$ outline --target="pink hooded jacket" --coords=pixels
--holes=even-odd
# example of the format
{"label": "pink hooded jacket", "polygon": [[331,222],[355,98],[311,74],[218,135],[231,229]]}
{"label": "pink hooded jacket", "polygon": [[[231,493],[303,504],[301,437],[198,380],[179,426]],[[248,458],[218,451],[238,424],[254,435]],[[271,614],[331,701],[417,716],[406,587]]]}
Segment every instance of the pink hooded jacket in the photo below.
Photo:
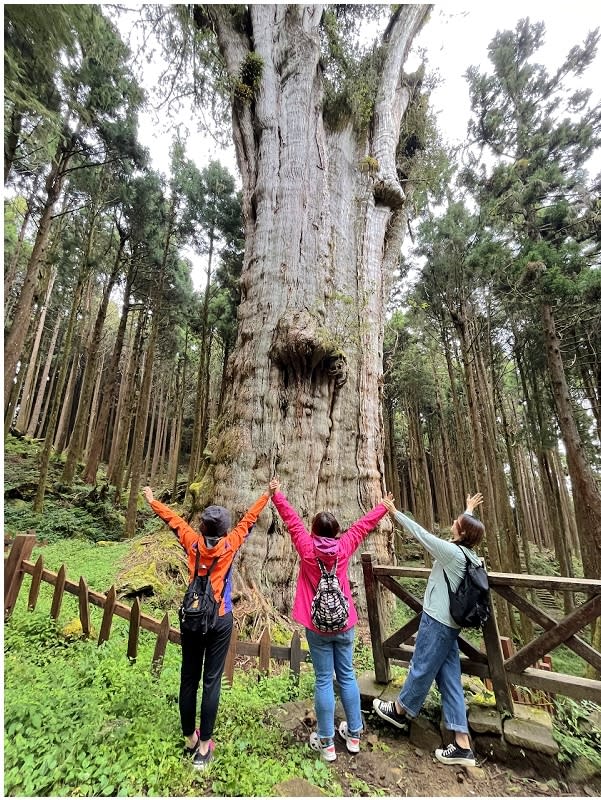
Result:
{"label": "pink hooded jacket", "polygon": [[336,571],[343,593],[349,601],[349,618],[345,631],[357,624],[358,618],[351,594],[347,571],[350,558],[363,540],[387,513],[384,504],[379,504],[357,521],[337,539],[326,537],[313,536],[307,531],[302,521],[283,493],[277,491],[272,497],[272,501],[276,507],[291,536],[292,542],[301,559],[300,569],[292,613],[292,618],[307,628],[325,635],[314,627],[311,620],[311,605],[320,576],[320,571],[317,558],[321,560],[327,569],[331,570],[337,558],[338,562]]}

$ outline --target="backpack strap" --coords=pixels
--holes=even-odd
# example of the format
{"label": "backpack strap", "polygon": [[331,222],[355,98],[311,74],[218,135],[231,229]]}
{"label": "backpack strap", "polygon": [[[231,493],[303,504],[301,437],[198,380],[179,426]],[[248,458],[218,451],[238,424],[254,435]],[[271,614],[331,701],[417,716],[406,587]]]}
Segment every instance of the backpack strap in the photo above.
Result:
{"label": "backpack strap", "polygon": [[198,542],[196,545],[196,554],[194,571],[193,575],[193,579],[195,579],[198,575],[198,571],[200,558],[200,554],[198,546]]}
{"label": "backpack strap", "polygon": [[[466,561],[466,573],[462,576],[461,581],[463,578],[467,572],[469,561],[468,557],[465,552],[464,548],[457,542],[454,542],[460,549],[463,554]],[[443,573],[447,586],[449,593],[453,593],[446,571],[443,566]]]}
{"label": "backpack strap", "polygon": [[318,564],[323,577],[328,576],[336,575],[337,570],[338,558],[336,558],[332,571],[327,570],[324,563],[318,558],[316,558]]}

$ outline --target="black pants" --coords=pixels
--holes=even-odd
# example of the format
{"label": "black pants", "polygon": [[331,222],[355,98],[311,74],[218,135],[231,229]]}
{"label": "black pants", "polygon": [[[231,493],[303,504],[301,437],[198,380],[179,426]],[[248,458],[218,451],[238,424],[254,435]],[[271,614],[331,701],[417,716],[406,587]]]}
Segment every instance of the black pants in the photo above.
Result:
{"label": "black pants", "polygon": [[179,699],[180,716],[183,736],[191,736],[195,729],[197,694],[201,676],[203,681],[200,720],[201,739],[206,740],[211,738],[218,709],[222,675],[233,627],[233,614],[230,612],[218,618],[215,628],[205,635],[182,632],[181,637],[182,660]]}

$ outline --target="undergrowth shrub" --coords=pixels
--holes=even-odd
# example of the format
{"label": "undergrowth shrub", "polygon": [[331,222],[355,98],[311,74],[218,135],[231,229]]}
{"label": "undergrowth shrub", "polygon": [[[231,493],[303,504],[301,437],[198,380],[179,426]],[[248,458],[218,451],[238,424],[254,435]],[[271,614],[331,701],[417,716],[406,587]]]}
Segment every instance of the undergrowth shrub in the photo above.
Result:
{"label": "undergrowth shrub", "polygon": [[[169,643],[160,677],[153,676],[150,668],[156,637],[142,630],[138,658],[133,664],[126,657],[128,624],[115,617],[110,639],[98,648],[95,641],[63,636],[64,619],[77,614],[77,598],[66,594],[58,624],[48,616],[53,589],[43,583],[36,611],[26,610],[27,580],[10,619],[5,625],[4,782],[6,796],[185,796],[189,795],[266,796],[276,793],[275,784],[294,777],[305,777],[329,795],[343,794],[320,757],[271,722],[268,709],[297,698],[311,703],[313,673],[303,671],[298,688],[287,671],[260,679],[256,671],[236,670],[233,688],[224,683],[214,737],[217,745],[211,770],[199,774],[183,756],[178,704],[180,655],[178,647]],[[102,549],[85,542],[72,543],[70,568],[90,561],[90,550],[103,551],[99,566],[93,570],[94,582],[113,582],[117,544]],[[64,560],[64,542],[43,549],[46,563]],[[93,622],[98,629],[102,610],[92,606]],[[113,574],[108,573],[112,558]]]}

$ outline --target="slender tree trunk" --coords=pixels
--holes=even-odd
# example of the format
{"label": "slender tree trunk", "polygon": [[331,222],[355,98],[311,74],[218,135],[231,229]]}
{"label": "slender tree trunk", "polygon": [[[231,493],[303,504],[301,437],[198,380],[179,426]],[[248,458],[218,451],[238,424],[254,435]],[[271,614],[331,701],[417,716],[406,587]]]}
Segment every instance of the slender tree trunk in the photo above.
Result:
{"label": "slender tree trunk", "polygon": [[83,288],[82,283],[78,282],[74,292],[65,338],[61,355],[61,363],[50,414],[48,425],[46,430],[44,444],[40,456],[40,471],[37,491],[33,503],[33,509],[35,513],[41,513],[43,509],[49,467],[57,421],[70,358],[71,348],[77,314]]}
{"label": "slender tree trunk", "polygon": [[37,191],[39,178],[35,178],[33,188],[27,201],[27,206],[20,229],[15,250],[4,279],[4,300],[5,326],[11,318],[14,301],[12,295],[17,274],[19,262],[22,246],[31,216],[31,212]]}
{"label": "slender tree trunk", "polygon": [[15,426],[18,431],[22,431],[26,428],[34,398],[33,396],[34,380],[39,351],[45,323],[48,306],[52,292],[57,273],[56,269],[53,269],[50,276],[44,301],[41,307],[35,336],[32,347],[28,366],[21,396],[20,407]]}
{"label": "slender tree trunk", "polygon": [[19,142],[19,138],[22,126],[23,114],[15,108],[13,108],[10,115],[10,121],[5,138],[4,147],[4,183],[6,186],[15,157],[17,147]]}
{"label": "slender tree trunk", "polygon": [[36,395],[33,409],[30,415],[28,425],[26,431],[26,435],[33,438],[40,430],[40,415],[45,394],[48,389],[48,378],[55,349],[62,321],[60,313],[57,313],[56,319],[47,353],[46,354],[42,374],[39,383]]}
{"label": "slender tree trunk", "polygon": [[121,236],[113,267],[104,289],[91,337],[84,353],[85,365],[77,413],[70,441],[62,477],[62,482],[69,486],[73,482],[76,466],[82,455],[84,439],[84,434],[89,418],[90,402],[96,375],[99,351],[111,293],[121,269],[121,262],[126,239]]}
{"label": "slender tree trunk", "polygon": [[144,436],[146,431],[150,404],[152,379],[155,347],[159,324],[160,310],[156,309],[152,319],[151,330],[144,365],[144,370],[140,389],[138,406],[136,410],[130,467],[130,483],[125,532],[127,537],[131,537],[135,534],[137,513],[138,495],[142,473]]}
{"label": "slender tree trunk", "polygon": [[51,166],[50,172],[46,180],[46,200],[38,224],[36,237],[18,302],[15,308],[10,331],[5,341],[4,358],[4,393],[6,410],[17,366],[20,359],[29,328],[33,300],[38,281],[39,272],[44,260],[50,232],[55,205],[61,193],[65,177],[65,171],[71,155],[70,140],[61,140]]}
{"label": "slender tree trunk", "polygon": [[116,338],[101,394],[101,403],[82,479],[89,484],[95,483],[98,467],[102,456],[111,406],[115,402],[121,378],[119,368],[129,315],[131,289],[133,274],[130,264],[124,290],[122,308]]}
{"label": "slender tree trunk", "polygon": [[134,337],[125,372],[125,378],[121,387],[117,409],[117,420],[115,437],[115,451],[111,455],[111,460],[109,464],[109,478],[115,487],[115,494],[114,501],[116,506],[120,504],[121,494],[124,483],[124,474],[131,431],[131,424],[137,402],[139,369],[143,354],[143,334],[146,327],[147,317],[145,309],[139,314]]}
{"label": "slender tree trunk", "polygon": [[196,478],[202,459],[202,454],[206,443],[203,439],[205,399],[207,397],[209,388],[206,382],[206,374],[205,363],[207,359],[208,320],[209,300],[211,281],[211,272],[214,243],[214,228],[210,229],[209,236],[209,245],[207,275],[203,304],[201,345],[197,377],[196,397],[193,434],[188,475],[188,483],[191,484]]}
{"label": "slender tree trunk", "polygon": [[176,421],[175,434],[172,441],[173,441],[170,475],[170,483],[172,486],[172,498],[175,499],[177,492],[177,479],[179,467],[183,418],[184,396],[184,389],[186,383],[187,358],[189,329],[188,325],[186,325],[184,351],[182,362],[181,375],[181,382],[176,381],[176,388],[175,392],[176,404]]}
{"label": "slender tree trunk", "polygon": [[97,417],[100,399],[100,391],[103,380],[106,357],[106,352],[101,353],[101,361],[95,379],[90,411],[90,421],[87,430],[83,456],[87,456],[89,452],[94,430],[95,424]]}
{"label": "slender tree trunk", "polygon": [[576,520],[583,559],[584,575],[591,578],[601,576],[601,493],[585,454],[575,421],[552,310],[548,303],[542,302],[542,314],[546,351],[553,394],[557,410],[559,424],[566,451],[566,456],[572,487]]}

